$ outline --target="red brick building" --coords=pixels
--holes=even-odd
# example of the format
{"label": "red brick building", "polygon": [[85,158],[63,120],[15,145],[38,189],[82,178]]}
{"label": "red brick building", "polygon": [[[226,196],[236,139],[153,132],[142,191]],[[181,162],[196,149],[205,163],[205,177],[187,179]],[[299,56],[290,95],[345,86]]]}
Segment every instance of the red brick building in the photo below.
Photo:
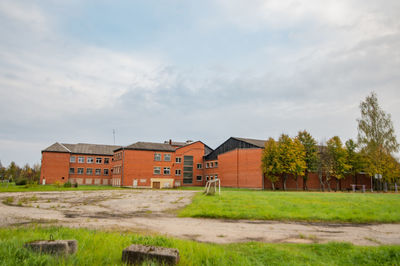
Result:
{"label": "red brick building", "polygon": [[121,146],[109,145],[83,144],[84,143],[72,144],[62,144],[57,142],[42,151],[41,171],[40,184],[52,184],[56,182],[64,183],[68,181],[74,183],[92,185],[110,185],[111,183],[112,159],[114,154],[114,150]]}
{"label": "red brick building", "polygon": [[[56,143],[42,151],[42,162],[41,183],[51,184],[57,182],[64,183],[68,181],[79,184],[125,186],[143,188],[168,188],[180,186],[204,186],[207,180],[219,179],[223,187],[234,187],[264,189],[271,189],[272,185],[268,179],[264,177],[261,168],[261,159],[265,141],[253,139],[231,137],[214,150],[200,141],[175,142],[169,141],[162,143],[139,142],[126,146],[122,146],[87,144],[64,144]],[[364,175],[360,175],[354,180],[348,177],[340,182],[340,189],[350,188],[350,184],[363,184],[370,188],[369,178]],[[307,182],[309,190],[320,190],[320,183],[317,174],[311,173]],[[303,188],[303,181],[300,177],[297,183],[290,177],[287,181],[287,189]],[[336,189],[336,180],[332,178],[331,187]],[[278,189],[282,189],[281,180],[275,184]]]}

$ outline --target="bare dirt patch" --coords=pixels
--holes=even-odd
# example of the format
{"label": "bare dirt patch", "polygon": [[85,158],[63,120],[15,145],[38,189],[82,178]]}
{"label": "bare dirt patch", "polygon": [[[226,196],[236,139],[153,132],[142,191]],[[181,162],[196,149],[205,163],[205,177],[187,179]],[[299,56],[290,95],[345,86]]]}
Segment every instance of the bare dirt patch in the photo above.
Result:
{"label": "bare dirt patch", "polygon": [[196,192],[190,191],[158,190],[124,190],[118,191],[108,190],[106,191],[74,191],[52,192],[32,192],[0,193],[0,226],[20,225],[33,223],[38,224],[55,224],[65,226],[153,233],[159,233],[181,238],[205,242],[224,243],[255,241],[277,243],[325,243],[331,241],[345,241],[360,245],[400,244],[400,224],[376,224],[372,225],[346,224],[308,223],[264,221],[201,219],[189,218],[177,218],[175,212],[189,203]]}

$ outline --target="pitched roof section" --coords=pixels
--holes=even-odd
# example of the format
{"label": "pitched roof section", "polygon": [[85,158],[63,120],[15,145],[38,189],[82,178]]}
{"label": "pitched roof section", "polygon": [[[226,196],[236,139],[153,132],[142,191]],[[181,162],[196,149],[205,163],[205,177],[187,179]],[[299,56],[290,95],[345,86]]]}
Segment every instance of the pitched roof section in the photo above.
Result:
{"label": "pitched roof section", "polygon": [[143,142],[137,142],[135,143],[125,147],[125,149],[137,150],[141,150],[160,151],[167,151],[172,152],[176,150],[176,147],[174,147],[168,144],[162,143]]}
{"label": "pitched roof section", "polygon": [[70,150],[63,145],[57,142],[53,144],[42,151],[43,152],[61,152],[70,153]]}
{"label": "pitched roof section", "polygon": [[262,140],[254,139],[244,138],[232,137],[235,139],[251,144],[260,148],[264,148],[265,146],[265,142],[266,144],[267,140]]}
{"label": "pitched roof section", "polygon": [[63,152],[70,153],[83,154],[104,155],[113,155],[113,151],[116,149],[120,148],[120,146],[112,145],[89,144],[82,143],[74,144],[61,144],[57,142],[42,151],[44,152]]}

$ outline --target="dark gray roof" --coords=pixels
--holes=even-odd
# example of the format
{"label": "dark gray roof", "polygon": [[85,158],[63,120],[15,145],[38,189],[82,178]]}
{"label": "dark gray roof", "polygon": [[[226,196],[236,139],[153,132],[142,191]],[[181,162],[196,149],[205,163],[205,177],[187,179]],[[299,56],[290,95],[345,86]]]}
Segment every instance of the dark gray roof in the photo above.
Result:
{"label": "dark gray roof", "polygon": [[162,143],[143,142],[137,142],[135,143],[125,147],[125,149],[138,150],[142,150],[161,151],[168,151],[172,152],[176,150],[176,147],[174,147],[168,144]]}
{"label": "dark gray roof", "polygon": [[44,150],[42,151],[49,152],[64,152],[80,154],[106,155],[113,155],[113,151],[121,147],[121,146],[112,145],[90,144],[83,143],[73,144],[61,144],[57,142],[55,143]]}
{"label": "dark gray roof", "polygon": [[267,140],[260,140],[256,139],[244,138],[232,137],[235,139],[251,144],[258,147],[263,148],[265,147],[265,142],[267,142]]}

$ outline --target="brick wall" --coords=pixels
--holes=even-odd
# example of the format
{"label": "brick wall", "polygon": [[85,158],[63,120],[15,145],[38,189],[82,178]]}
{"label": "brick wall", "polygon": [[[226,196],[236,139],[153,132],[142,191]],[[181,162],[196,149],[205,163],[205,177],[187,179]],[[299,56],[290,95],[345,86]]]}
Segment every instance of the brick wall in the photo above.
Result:
{"label": "brick wall", "polygon": [[69,163],[70,155],[69,153],[49,152],[43,152],[42,154],[40,184],[43,184],[43,178],[46,184],[52,184],[58,181],[58,182],[63,183],[67,182],[69,174]]}

